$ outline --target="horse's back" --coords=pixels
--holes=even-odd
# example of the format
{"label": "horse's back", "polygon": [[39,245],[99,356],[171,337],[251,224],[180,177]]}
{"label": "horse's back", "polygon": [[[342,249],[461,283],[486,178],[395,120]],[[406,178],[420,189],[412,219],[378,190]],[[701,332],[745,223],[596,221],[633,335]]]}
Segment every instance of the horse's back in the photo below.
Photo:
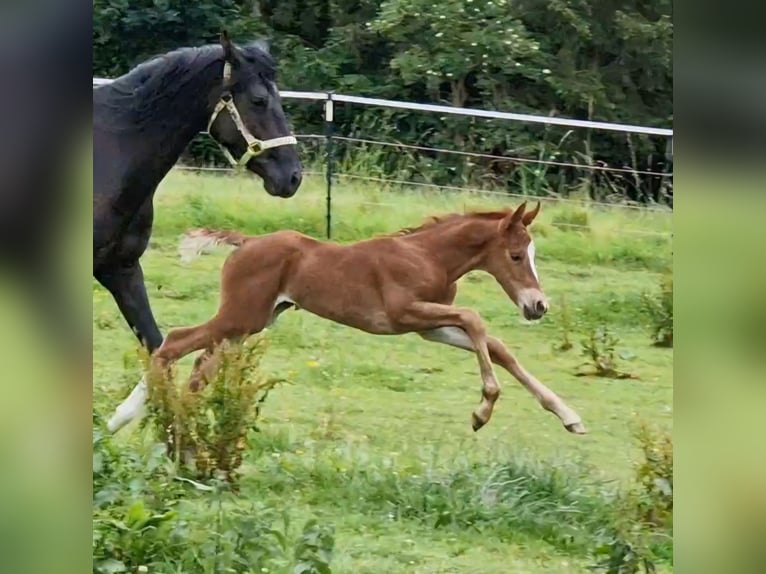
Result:
{"label": "horse's back", "polygon": [[303,252],[322,243],[302,233],[292,230],[279,230],[271,233],[246,237],[241,246],[227,257],[225,266],[239,265],[243,262],[254,263],[253,267],[264,268],[269,268],[274,264],[279,264],[284,261],[293,260]]}

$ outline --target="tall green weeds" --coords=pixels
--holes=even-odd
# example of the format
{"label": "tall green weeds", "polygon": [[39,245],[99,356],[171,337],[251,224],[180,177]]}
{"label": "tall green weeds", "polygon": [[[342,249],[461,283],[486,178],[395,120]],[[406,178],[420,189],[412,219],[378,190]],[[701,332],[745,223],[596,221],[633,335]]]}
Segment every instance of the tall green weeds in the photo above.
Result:
{"label": "tall green weeds", "polygon": [[651,336],[655,345],[661,347],[673,347],[673,277],[671,272],[667,272],[662,275],[659,292],[654,294],[644,293],[643,298],[644,308],[650,320]]}
{"label": "tall green weeds", "polygon": [[[163,444],[157,443],[145,448],[122,444],[94,429],[93,438],[93,574],[150,572],[218,573],[248,574],[252,572],[331,574],[330,564],[334,547],[333,525],[310,518],[298,530],[290,523],[289,514],[269,506],[237,497],[229,488],[226,480],[213,480],[214,486],[202,489],[203,485],[178,480],[174,463],[167,455]],[[97,420],[96,430],[102,422]]]}
{"label": "tall green weeds", "polygon": [[168,454],[178,463],[184,462],[191,463],[197,479],[211,479],[220,471],[230,483],[235,481],[235,474],[242,463],[242,454],[247,446],[248,431],[254,427],[262,404],[275,385],[282,381],[264,375],[259,367],[266,348],[266,340],[262,337],[253,337],[243,344],[225,342],[215,348],[210,359],[218,364],[213,376],[205,382],[205,388],[197,392],[192,391],[187,384],[177,384],[175,367],[163,372],[145,358],[149,391],[148,404],[149,416],[146,420],[152,427],[157,439],[166,445]]}

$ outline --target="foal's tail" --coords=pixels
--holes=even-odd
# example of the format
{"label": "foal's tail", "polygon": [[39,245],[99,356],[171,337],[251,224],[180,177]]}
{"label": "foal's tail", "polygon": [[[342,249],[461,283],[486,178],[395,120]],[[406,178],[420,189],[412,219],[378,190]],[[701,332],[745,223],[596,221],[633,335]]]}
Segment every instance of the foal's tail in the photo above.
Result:
{"label": "foal's tail", "polygon": [[190,229],[181,236],[178,249],[182,261],[187,262],[204,253],[209,252],[213,248],[220,245],[228,245],[239,247],[244,243],[248,236],[242,233],[234,231],[216,230],[204,228],[198,228],[194,229]]}

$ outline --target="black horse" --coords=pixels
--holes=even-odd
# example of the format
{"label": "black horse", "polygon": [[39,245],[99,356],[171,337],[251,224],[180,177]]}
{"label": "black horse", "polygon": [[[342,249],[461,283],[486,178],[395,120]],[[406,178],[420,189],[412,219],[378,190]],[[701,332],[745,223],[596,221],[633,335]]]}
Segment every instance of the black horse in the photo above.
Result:
{"label": "black horse", "polygon": [[93,89],[93,250],[93,275],[113,296],[125,319],[142,344],[152,353],[160,346],[163,339],[150,307],[139,259],[148,245],[153,224],[153,197],[157,187],[196,134],[207,129],[233,164],[243,166],[261,177],[269,195],[288,198],[295,194],[302,180],[302,168],[275,83],[275,64],[263,42],[236,47],[223,31],[220,44],[180,49],[147,61],[110,83]]}

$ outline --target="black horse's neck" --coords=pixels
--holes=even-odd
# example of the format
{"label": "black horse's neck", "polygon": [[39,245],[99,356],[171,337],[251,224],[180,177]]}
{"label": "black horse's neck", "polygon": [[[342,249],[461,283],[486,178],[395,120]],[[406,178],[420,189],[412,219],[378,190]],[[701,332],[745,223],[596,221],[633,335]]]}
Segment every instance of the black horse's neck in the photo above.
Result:
{"label": "black horse's neck", "polygon": [[118,200],[120,211],[129,212],[138,208],[154,191],[196,134],[205,129],[210,116],[223,88],[223,49],[214,45],[200,48],[189,48],[175,51],[145,63],[108,85],[94,91],[94,127],[111,139],[119,140],[120,153],[125,157],[124,170],[125,181],[130,181],[129,189],[125,189]]}
{"label": "black horse's neck", "polygon": [[142,126],[141,134],[143,157],[138,160],[143,165],[149,165],[157,169],[156,177],[161,180],[173,166],[194,137],[205,129],[216,102],[222,93],[223,83],[223,57],[221,51],[221,57],[204,64],[195,74],[185,79],[182,86],[176,91],[167,95],[165,100],[158,105],[164,113],[153,121],[148,122]]}

